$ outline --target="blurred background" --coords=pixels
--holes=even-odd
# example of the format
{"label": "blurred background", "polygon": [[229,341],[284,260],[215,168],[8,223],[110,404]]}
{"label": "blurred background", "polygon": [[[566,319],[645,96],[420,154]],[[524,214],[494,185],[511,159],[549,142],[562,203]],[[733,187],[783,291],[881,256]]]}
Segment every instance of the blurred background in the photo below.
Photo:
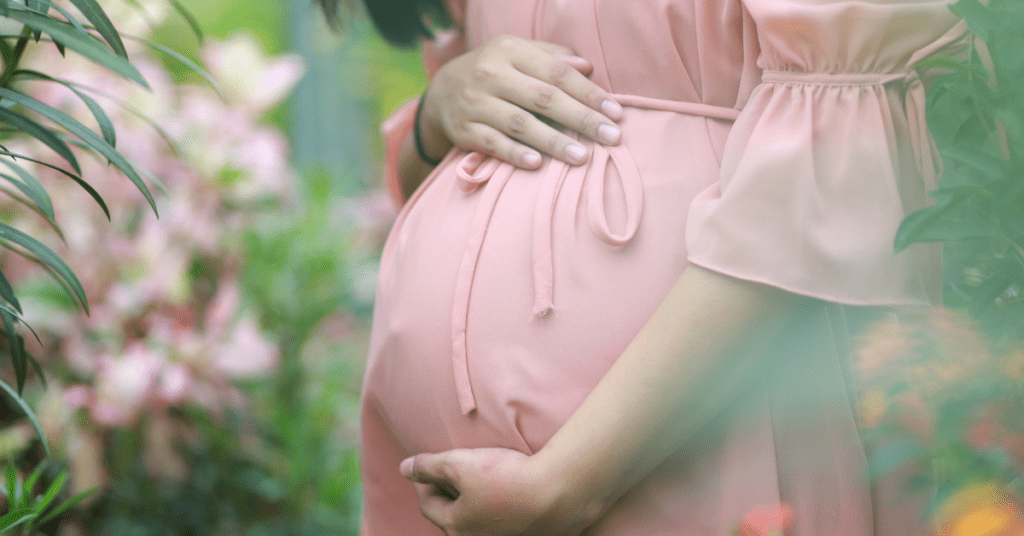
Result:
{"label": "blurred background", "polygon": [[[353,19],[340,34],[331,32],[310,0],[180,0],[194,21],[166,0],[102,0],[101,4],[123,37],[132,61],[153,88],[151,92],[69,52],[64,59],[53,46],[30,45],[22,64],[103,91],[93,95],[117,130],[117,149],[147,174],[161,215],[159,219],[123,175],[100,160],[82,161],[82,175],[107,202],[111,221],[78,185],[46,167],[31,168],[48,189],[59,228],[11,200],[0,201],[2,220],[43,241],[63,257],[79,277],[91,308],[87,317],[59,282],[31,260],[6,250],[0,263],[17,290],[26,321],[40,338],[26,336],[26,348],[45,372],[46,387],[31,373],[22,396],[34,410],[52,452],[46,461],[35,431],[12,400],[4,401],[0,454],[23,475],[39,465],[40,483],[68,474],[66,497],[91,490],[76,506],[31,531],[44,534],[161,535],[296,535],[357,534],[360,501],[357,460],[357,405],[380,248],[396,209],[380,185],[381,151],[377,124],[404,100],[422,91],[424,79],[418,53],[394,51],[377,38],[367,20]],[[32,80],[19,86],[27,94],[94,126],[87,107],[70,88]],[[31,141],[4,141],[41,153]],[[3,370],[5,382],[15,386],[14,370]],[[155,47],[127,38],[128,34],[153,41]],[[210,79],[186,65],[190,61],[201,66]]]}

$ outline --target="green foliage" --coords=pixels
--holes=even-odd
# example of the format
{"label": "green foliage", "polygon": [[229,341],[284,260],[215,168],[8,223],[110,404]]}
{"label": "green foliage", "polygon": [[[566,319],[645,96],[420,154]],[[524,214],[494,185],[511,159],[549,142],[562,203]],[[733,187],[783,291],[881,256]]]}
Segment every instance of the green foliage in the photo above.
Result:
{"label": "green foliage", "polygon": [[896,237],[897,251],[915,242],[946,242],[946,303],[950,306],[971,311],[995,335],[1024,336],[1024,150],[1024,48],[1019,37],[1024,34],[1024,4],[1017,0],[991,0],[987,6],[978,0],[960,0],[950,8],[964,19],[974,38],[966,58],[934,57],[919,64],[918,68],[938,68],[949,72],[931,86],[928,98],[928,120],[943,160],[944,174],[938,189],[930,194],[937,203],[907,216]]}
{"label": "green foliage", "polygon": [[[0,157],[0,161],[13,173],[0,175],[15,190],[0,189],[43,218],[60,234],[51,200],[43,184],[19,164],[19,160],[31,161],[59,171],[79,184],[101,207],[109,218],[107,207],[99,193],[84,180],[73,146],[98,155],[121,170],[135,185],[156,212],[155,201],[142,177],[146,171],[138,169],[116,149],[116,134],[111,122],[101,107],[85,93],[100,91],[95,88],[80,88],[67,81],[36,71],[21,68],[20,64],[28,46],[51,42],[64,54],[70,50],[144,87],[148,87],[146,80],[129,60],[120,34],[96,0],[70,0],[89,26],[51,0],[0,0],[0,15],[24,25],[19,34],[0,36],[0,54],[3,60],[3,70],[0,74]],[[0,387],[25,411],[36,430],[40,430],[37,420],[21,397],[30,364],[44,382],[41,366],[24,349],[24,339],[14,328],[21,320],[22,308],[8,279],[0,270],[0,317],[3,321],[2,333],[15,372],[16,390],[0,381]],[[88,305],[84,289],[71,268],[48,246],[29,235],[0,221],[0,245],[34,260],[54,275],[73,299],[88,313]],[[90,109],[100,128],[99,134],[68,115],[19,91],[18,84],[21,80],[46,80],[64,85],[73,91]],[[7,150],[3,143],[16,138],[33,138],[53,150],[70,168],[39,161]],[[49,453],[44,437],[43,444]]]}
{"label": "green foliage", "polygon": [[[246,294],[263,313],[263,324],[276,333],[282,349],[281,368],[269,383],[254,387],[251,392],[267,423],[264,432],[289,462],[287,469],[267,476],[289,499],[290,516],[298,521],[292,530],[299,534],[354,534],[358,531],[359,479],[354,430],[349,428],[356,418],[360,371],[352,364],[361,362],[370,303],[352,290],[353,276],[361,266],[373,264],[373,244],[363,253],[358,246],[359,237],[338,206],[346,201],[338,198],[321,180],[313,177],[311,190],[298,213],[282,214],[245,236],[246,264],[242,283]],[[285,534],[282,529],[267,529],[265,534]],[[333,321],[346,325],[340,328],[324,327]],[[344,333],[330,333],[341,329],[352,329]],[[350,433],[339,436],[339,429]]]}
{"label": "green foliage", "polygon": [[68,475],[66,471],[61,471],[45,489],[42,494],[34,495],[35,488],[40,482],[46,468],[46,464],[39,464],[24,481],[18,474],[14,466],[8,466],[6,472],[6,487],[0,489],[4,493],[7,504],[7,513],[0,518],[0,535],[13,534],[35,535],[33,528],[47,523],[71,508],[96,491],[95,489],[86,490],[64,501],[57,501],[58,496],[64,488]]}

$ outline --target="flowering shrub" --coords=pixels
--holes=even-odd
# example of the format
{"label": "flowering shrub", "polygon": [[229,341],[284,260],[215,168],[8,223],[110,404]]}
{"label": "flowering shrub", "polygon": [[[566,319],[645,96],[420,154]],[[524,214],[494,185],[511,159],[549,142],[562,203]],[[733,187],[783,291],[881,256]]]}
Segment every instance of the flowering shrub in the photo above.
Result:
{"label": "flowering shrub", "polygon": [[[76,271],[92,310],[88,317],[80,315],[59,285],[18,255],[4,255],[0,266],[21,292],[26,319],[42,341],[28,340],[28,349],[46,368],[49,386],[37,407],[38,418],[57,455],[69,464],[73,492],[98,486],[105,492],[90,498],[92,513],[79,519],[78,527],[104,534],[128,533],[151,522],[145,533],[208,533],[229,534],[268,512],[251,511],[253,506],[281,498],[279,491],[260,489],[259,468],[270,463],[245,384],[276,372],[281,359],[281,347],[261,330],[262,313],[246,302],[240,283],[245,255],[240,239],[268,209],[293,209],[298,204],[284,136],[260,119],[284,98],[303,72],[295,56],[265,57],[253,37],[241,33],[224,42],[208,42],[201,48],[202,59],[223,90],[223,98],[207,86],[174,84],[167,69],[133,41],[124,43],[153,92],[142,91],[75,57],[62,58],[53,48],[38,50],[26,60],[39,69],[59,67],[62,78],[95,90],[117,132],[118,149],[159,188],[155,197],[161,219],[148,210],[146,197],[121,185],[123,181],[103,160],[81,160],[83,171],[106,202],[111,222],[100,209],[83,208],[83,193],[54,170],[41,166],[28,168],[50,186],[57,221],[66,221],[62,232],[8,200],[0,203],[3,220],[53,243],[65,242],[64,258]],[[23,83],[25,93],[84,122],[92,121],[92,109],[69,87],[43,80]],[[128,501],[124,490],[143,486],[154,481],[161,494],[177,493],[177,512],[148,512],[144,521],[133,514],[154,509],[145,492]],[[7,146],[46,162],[52,157],[41,145],[24,142]],[[189,504],[180,498],[203,487],[210,500]],[[226,473],[211,481],[210,468]],[[150,22],[160,12],[148,5]],[[226,484],[248,489],[224,491]]]}
{"label": "flowering shrub", "polygon": [[896,470],[909,476],[908,489],[929,492],[928,513],[941,536],[1024,535],[1024,392],[1024,343],[1021,339],[1024,316],[1024,184],[1020,171],[1024,157],[1024,62],[1018,38],[1024,27],[1024,5],[1014,0],[959,0],[950,8],[965,21],[972,36],[964,57],[931,57],[917,66],[946,71],[929,89],[928,119],[945,167],[939,188],[932,193],[936,204],[911,214],[902,224],[895,241],[898,250],[916,242],[945,242],[945,304],[968,313],[975,319],[947,310],[936,311],[917,323],[883,324],[866,336],[856,363],[865,388],[860,401],[862,422],[868,429],[866,438],[873,447],[872,471],[876,477]]}
{"label": "flowering shrub", "polygon": [[907,491],[926,489],[932,497],[928,510],[937,529],[944,535],[981,535],[989,532],[973,531],[984,523],[1021,527],[1024,520],[1024,442],[1024,345],[1019,342],[993,343],[978,331],[975,321],[963,314],[939,308],[918,322],[881,324],[865,335],[855,364],[863,386],[860,413],[867,443],[877,449],[871,458],[874,477],[908,465],[913,468],[906,487]]}

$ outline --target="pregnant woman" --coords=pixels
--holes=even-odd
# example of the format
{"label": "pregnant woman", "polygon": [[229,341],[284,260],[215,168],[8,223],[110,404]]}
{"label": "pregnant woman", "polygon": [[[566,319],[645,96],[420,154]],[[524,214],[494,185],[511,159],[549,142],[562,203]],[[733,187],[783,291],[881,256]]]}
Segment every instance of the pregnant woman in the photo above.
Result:
{"label": "pregnant woman", "polygon": [[[760,505],[788,503],[794,514],[789,536],[906,536],[924,533],[897,494],[868,482],[852,397],[856,387],[848,372],[850,336],[863,312],[925,306],[939,299],[938,251],[926,245],[893,254],[892,239],[902,217],[925,204],[939,169],[924,119],[924,86],[913,65],[923,57],[961,45],[965,31],[942,0],[463,0],[365,0],[370,13],[389,40],[410,44],[450,18],[455,29],[426,42],[423,49],[434,80],[423,98],[400,109],[385,126],[389,181],[405,203],[384,249],[362,408],[363,536],[490,535],[726,536],[746,513]],[[320,0],[329,13],[336,0]]]}

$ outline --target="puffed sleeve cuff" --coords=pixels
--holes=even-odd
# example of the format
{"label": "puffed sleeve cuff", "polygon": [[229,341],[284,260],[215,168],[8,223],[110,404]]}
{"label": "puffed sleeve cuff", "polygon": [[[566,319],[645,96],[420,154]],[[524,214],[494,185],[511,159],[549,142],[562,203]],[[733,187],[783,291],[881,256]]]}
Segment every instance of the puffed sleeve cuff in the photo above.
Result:
{"label": "puffed sleeve cuff", "polygon": [[399,161],[401,148],[405,138],[409,135],[415,123],[415,117],[420,98],[416,97],[403,104],[383,122],[380,129],[383,140],[384,152],[384,181],[392,198],[398,206],[402,206],[406,200],[403,195],[399,179]]}
{"label": "puffed sleeve cuff", "polygon": [[720,182],[701,193],[694,201],[689,215],[686,240],[690,263],[745,280],[759,282],[823,300],[854,305],[925,305],[941,303],[941,250],[934,244],[917,244],[897,254],[893,247],[896,230],[905,216],[928,203],[926,192],[933,188],[938,170],[937,158],[923,118],[923,88],[915,73],[830,75],[766,71],[763,84],[757,87],[730,133],[722,157]]}

